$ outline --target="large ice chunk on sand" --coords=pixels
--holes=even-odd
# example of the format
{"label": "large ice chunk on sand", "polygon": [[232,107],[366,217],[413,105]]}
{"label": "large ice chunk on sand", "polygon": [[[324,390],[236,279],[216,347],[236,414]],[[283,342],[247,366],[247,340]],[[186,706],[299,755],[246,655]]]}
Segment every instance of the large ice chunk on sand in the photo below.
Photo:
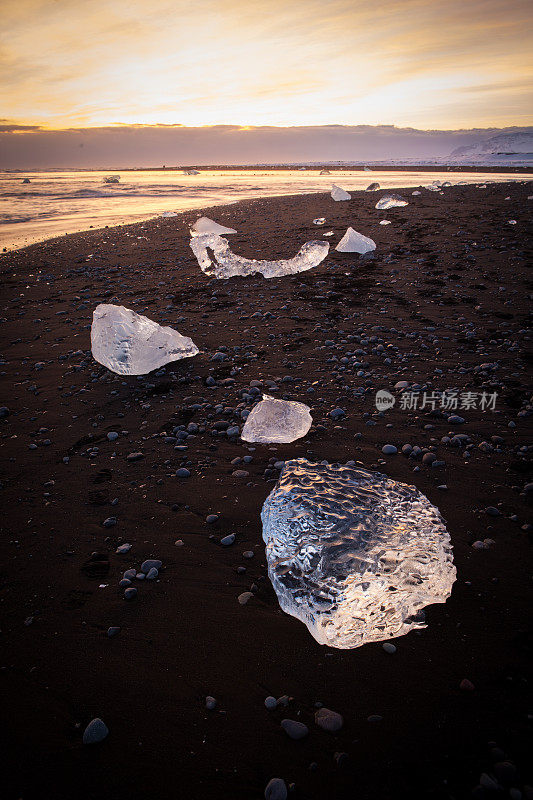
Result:
{"label": "large ice chunk on sand", "polygon": [[383,196],[374,207],[379,210],[384,210],[396,207],[403,207],[408,205],[408,202],[399,195],[394,194]]}
{"label": "large ice chunk on sand", "polygon": [[[204,234],[191,238],[190,245],[203,272],[211,276],[224,279],[239,276],[249,276],[260,272],[265,278],[279,277],[309,270],[321,263],[329,253],[329,243],[321,241],[310,241],[305,243],[294,258],[285,260],[273,261],[262,261],[240,257],[232,252],[226,239],[214,234]],[[212,251],[214,258],[210,257],[208,250]]]}
{"label": "large ice chunk on sand", "polygon": [[231,234],[238,233],[235,229],[225,227],[210,219],[202,215],[194,224],[191,228],[191,235],[195,236],[203,234],[217,234],[215,235]]}
{"label": "large ice chunk on sand", "polygon": [[376,249],[376,244],[371,238],[367,237],[360,233],[356,232],[353,228],[349,227],[344,235],[337,245],[335,249],[340,252],[356,253],[363,254],[372,251]]}
{"label": "large ice chunk on sand", "polygon": [[336,201],[340,201],[351,200],[351,195],[343,189],[333,184],[331,194],[332,199]]}
{"label": "large ice chunk on sand", "polygon": [[422,608],[433,603],[444,603],[449,596],[456,577],[449,535],[438,510],[415,487],[394,481],[384,475],[346,466],[309,462],[305,458],[285,462],[278,482],[264,503],[261,515],[269,574],[282,609],[302,621],[319,643],[345,649],[406,634],[412,629],[424,627]]}
{"label": "large ice chunk on sand", "polygon": [[196,355],[199,351],[193,341],[167,326],[162,326],[150,319],[122,306],[107,304],[99,304],[94,311],[91,332],[91,341],[92,353],[95,360],[117,374],[124,375],[144,375],[170,362]]}
{"label": "large ice chunk on sand", "polygon": [[271,443],[289,443],[306,435],[312,425],[312,419],[309,407],[302,403],[277,399],[265,394],[262,401],[255,406],[247,418],[241,434],[241,439],[248,442]]}

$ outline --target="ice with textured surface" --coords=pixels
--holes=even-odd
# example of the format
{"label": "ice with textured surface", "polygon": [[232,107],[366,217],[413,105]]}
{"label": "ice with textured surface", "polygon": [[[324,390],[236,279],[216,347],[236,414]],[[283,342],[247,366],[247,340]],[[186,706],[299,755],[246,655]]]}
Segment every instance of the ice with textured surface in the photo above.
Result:
{"label": "ice with textured surface", "polygon": [[403,207],[408,205],[408,202],[400,196],[396,194],[383,196],[374,207],[379,210],[384,210],[396,207]]}
{"label": "ice with textured surface", "polygon": [[385,475],[347,466],[308,462],[305,458],[285,462],[278,482],[264,503],[261,515],[269,575],[282,609],[304,623],[318,643],[345,649],[404,635],[413,629],[424,627],[422,608],[433,603],[444,603],[449,596],[456,577],[450,538],[439,512],[417,488],[390,479]]}
{"label": "ice with textured surface", "polygon": [[[215,234],[202,234],[191,239],[190,246],[194,253],[203,272],[208,275],[223,279],[239,276],[250,276],[260,272],[265,278],[280,277],[305,271],[317,266],[325,259],[329,251],[329,243],[320,241],[309,241],[302,246],[296,256],[291,259],[275,261],[261,261],[253,259],[247,259],[237,255],[232,252],[226,239]],[[213,252],[213,261],[209,255],[208,250]]]}
{"label": "ice with textured surface", "polygon": [[354,252],[362,254],[372,251],[376,249],[376,244],[371,238],[367,237],[360,233],[356,232],[353,228],[349,227],[344,235],[337,245],[335,249],[340,252]]}
{"label": "ice with textured surface", "polygon": [[332,199],[336,201],[340,201],[351,200],[351,195],[347,192],[341,188],[333,184],[331,194]]}
{"label": "ice with textured surface", "polygon": [[312,419],[309,407],[302,403],[277,399],[265,394],[262,401],[255,406],[247,418],[241,434],[241,439],[248,442],[269,443],[289,443],[306,435],[312,425]]}
{"label": "ice with textured surface", "polygon": [[202,216],[195,222],[191,228],[191,235],[196,236],[204,234],[217,234],[215,235],[231,234],[238,233],[235,229],[225,227],[210,219],[204,216]]}
{"label": "ice with textured surface", "polygon": [[162,326],[150,319],[122,306],[107,304],[99,304],[93,312],[93,322],[91,328],[91,341],[92,353],[95,360],[117,374],[124,375],[144,375],[170,362],[196,355],[199,351],[193,341],[167,326]]}

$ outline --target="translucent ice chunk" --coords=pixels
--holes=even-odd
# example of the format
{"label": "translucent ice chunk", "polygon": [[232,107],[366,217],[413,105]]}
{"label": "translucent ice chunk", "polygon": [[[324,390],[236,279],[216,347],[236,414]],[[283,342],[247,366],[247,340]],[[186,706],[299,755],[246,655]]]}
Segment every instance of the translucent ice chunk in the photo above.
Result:
{"label": "translucent ice chunk", "polygon": [[396,207],[403,207],[408,205],[408,202],[400,196],[395,194],[384,196],[379,200],[375,207],[376,209],[383,210]]}
{"label": "translucent ice chunk", "polygon": [[391,224],[391,221],[387,220],[381,220],[379,224],[382,225],[382,226]]}
{"label": "translucent ice chunk", "polygon": [[144,375],[164,365],[169,362],[196,355],[199,351],[193,341],[167,326],[162,326],[150,319],[122,306],[107,304],[99,304],[94,311],[91,332],[91,341],[92,353],[95,360],[117,374],[126,375]]}
{"label": "translucent ice chunk", "polygon": [[345,466],[308,462],[305,458],[285,462],[279,481],[264,503],[261,515],[269,574],[282,610],[301,620],[319,643],[348,650],[370,642],[397,637],[424,626],[421,611],[426,605],[446,602],[456,577],[449,534],[437,509],[415,487],[394,481],[383,475]]}
{"label": "translucent ice chunk", "polygon": [[331,196],[333,200],[338,201],[351,200],[351,195],[347,192],[341,188],[333,184],[332,187]]}
{"label": "translucent ice chunk", "polygon": [[375,191],[380,189],[380,184],[376,182],[373,182],[367,187],[366,191]]}
{"label": "translucent ice chunk", "polygon": [[200,174],[199,171],[198,171],[194,169],[184,169],[183,172],[183,174],[190,175],[195,175]]}
{"label": "translucent ice chunk", "polygon": [[[226,239],[214,234],[204,234],[191,238],[190,245],[203,272],[211,276],[224,279],[236,276],[249,276],[259,272],[266,278],[279,277],[306,271],[315,267],[323,261],[329,252],[329,243],[320,241],[310,241],[305,243],[294,258],[285,260],[273,261],[261,261],[240,257],[232,252]],[[212,261],[207,251],[212,250],[214,257]]]}
{"label": "translucent ice chunk", "polygon": [[110,175],[112,176],[108,176],[104,177],[103,182],[108,184],[115,183],[119,183],[120,179],[120,175]]}
{"label": "translucent ice chunk", "polygon": [[367,237],[360,233],[356,232],[353,228],[349,227],[345,234],[337,245],[335,249],[340,252],[354,252],[362,254],[372,251],[376,249],[376,244],[372,239]]}
{"label": "translucent ice chunk", "polygon": [[326,220],[325,218],[317,218],[313,220],[313,224],[319,226],[324,225]]}
{"label": "translucent ice chunk", "polygon": [[215,235],[231,234],[238,233],[235,229],[228,228],[221,225],[207,217],[201,216],[194,224],[191,228],[191,235],[195,236],[203,234],[217,234]]}
{"label": "translucent ice chunk", "polygon": [[327,175],[331,174],[329,169],[324,169],[320,171],[320,175]]}
{"label": "translucent ice chunk", "polygon": [[306,435],[313,422],[308,405],[293,401],[286,401],[274,398],[265,394],[262,401],[255,406],[247,418],[241,434],[241,439],[248,442],[271,443],[289,443]]}
{"label": "translucent ice chunk", "polygon": [[178,212],[168,211],[164,212],[161,215],[162,218],[169,218],[176,217],[178,216]]}

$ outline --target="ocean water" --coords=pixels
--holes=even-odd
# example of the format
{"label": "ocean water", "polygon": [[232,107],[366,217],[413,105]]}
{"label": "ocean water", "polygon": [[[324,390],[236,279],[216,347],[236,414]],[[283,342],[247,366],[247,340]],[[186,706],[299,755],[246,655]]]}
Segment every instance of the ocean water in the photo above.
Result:
{"label": "ocean water", "polygon": [[[185,175],[181,171],[139,170],[114,173],[102,171],[49,171],[21,173],[0,172],[0,248],[14,249],[64,234],[145,220],[168,211],[182,211],[235,202],[240,200],[280,195],[330,191],[333,182],[348,191],[364,189],[373,181],[380,183],[382,189],[410,186],[414,188],[428,184],[435,180],[472,183],[482,183],[532,179],[532,174],[487,173],[487,174],[446,171],[429,173],[421,171],[353,170],[334,171],[329,175],[321,175],[318,169],[295,169],[271,170],[258,168],[251,170],[203,170],[197,175]],[[120,183],[105,183],[103,178],[111,174],[120,174]]]}

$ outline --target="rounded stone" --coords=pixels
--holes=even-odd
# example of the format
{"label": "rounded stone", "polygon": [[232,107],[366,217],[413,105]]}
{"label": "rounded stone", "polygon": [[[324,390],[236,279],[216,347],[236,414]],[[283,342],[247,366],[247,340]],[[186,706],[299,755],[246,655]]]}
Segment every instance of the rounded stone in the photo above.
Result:
{"label": "rounded stone", "polygon": [[109,735],[109,730],[101,718],[95,718],[86,726],[83,736],[83,744],[94,744],[102,741]]}
{"label": "rounded stone", "polygon": [[334,733],[340,730],[343,725],[343,717],[338,713],[324,707],[323,707],[315,712],[315,723],[323,729],[329,732]]}
{"label": "rounded stone", "polygon": [[308,735],[308,729],[306,725],[300,722],[294,720],[288,719],[284,719],[281,723],[281,727],[289,737],[294,740],[300,740],[304,738]]}

